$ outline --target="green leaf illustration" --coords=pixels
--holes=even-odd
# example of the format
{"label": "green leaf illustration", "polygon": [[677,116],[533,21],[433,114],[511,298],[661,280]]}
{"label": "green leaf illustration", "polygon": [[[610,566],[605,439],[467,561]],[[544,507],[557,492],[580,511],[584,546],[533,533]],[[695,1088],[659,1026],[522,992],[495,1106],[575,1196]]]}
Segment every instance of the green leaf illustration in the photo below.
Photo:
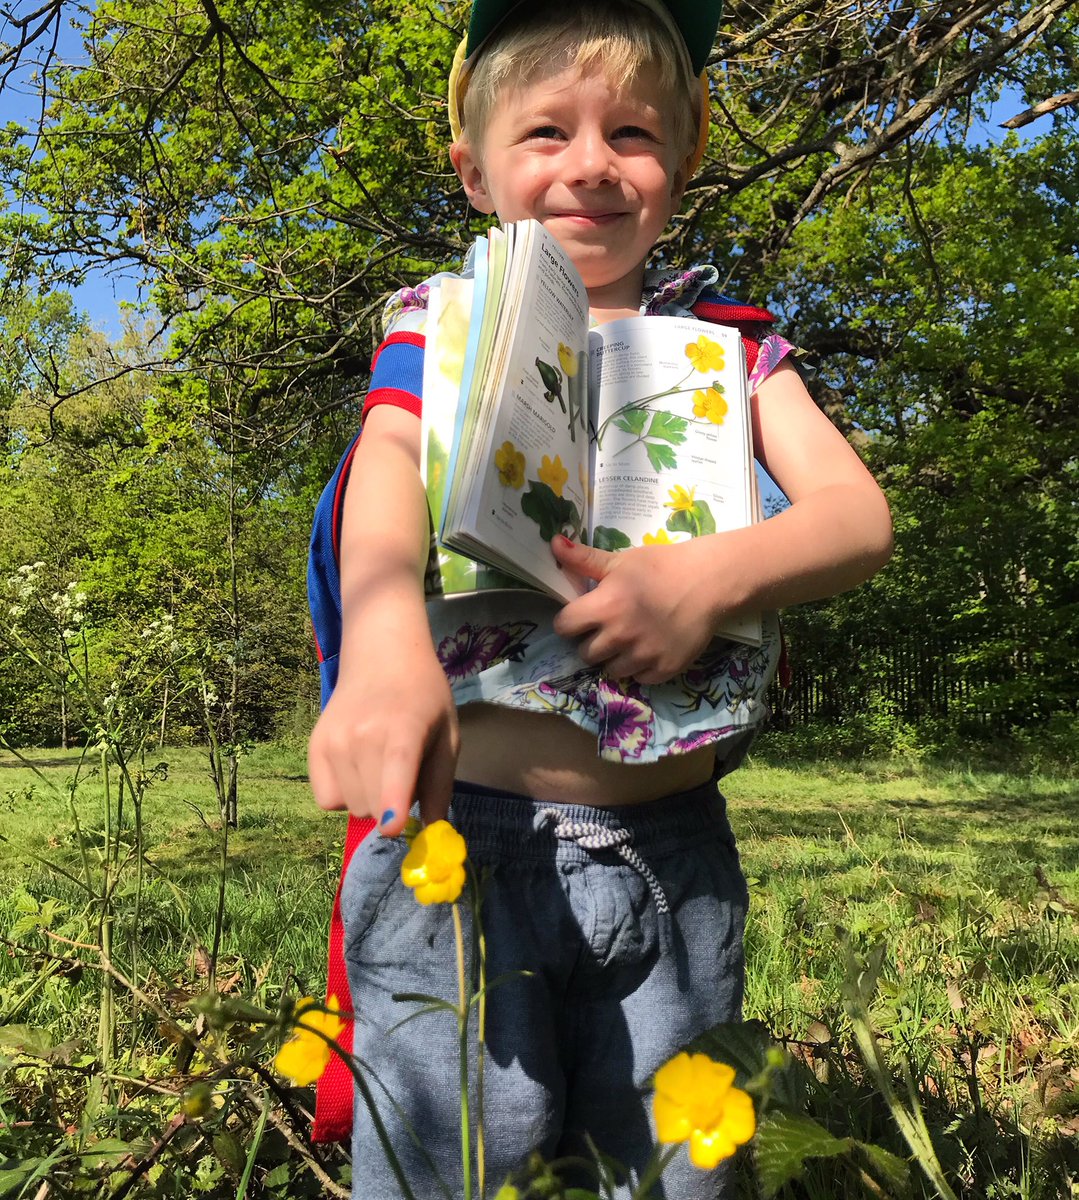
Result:
{"label": "green leaf illustration", "polygon": [[521,498],[521,506],[523,513],[540,526],[540,533],[544,540],[549,542],[553,536],[568,528],[579,535],[581,530],[581,519],[575,503],[566,498],[557,496],[547,484],[537,481],[529,481],[529,490]]}
{"label": "green leaf illustration", "polygon": [[671,513],[666,522],[666,528],[673,532],[685,532],[695,537],[716,532],[716,523],[708,504],[703,501],[695,501],[689,510],[677,510]]}
{"label": "green leaf illustration", "polygon": [[645,447],[648,458],[654,470],[658,472],[664,469],[673,469],[677,467],[677,458],[671,447],[663,443],[646,442]]}
{"label": "green leaf illustration", "polygon": [[597,526],[593,533],[592,545],[596,548],[608,551],[616,551],[628,548],[631,544],[630,538],[622,531],[614,527]]}
{"label": "green leaf illustration", "polygon": [[639,437],[644,429],[649,415],[646,409],[631,409],[618,418],[613,423],[615,427],[633,435]]}
{"label": "green leaf illustration", "polygon": [[652,419],[645,436],[649,439],[655,439],[665,441],[677,446],[685,441],[688,423],[686,419],[669,412],[657,412],[652,415]]}

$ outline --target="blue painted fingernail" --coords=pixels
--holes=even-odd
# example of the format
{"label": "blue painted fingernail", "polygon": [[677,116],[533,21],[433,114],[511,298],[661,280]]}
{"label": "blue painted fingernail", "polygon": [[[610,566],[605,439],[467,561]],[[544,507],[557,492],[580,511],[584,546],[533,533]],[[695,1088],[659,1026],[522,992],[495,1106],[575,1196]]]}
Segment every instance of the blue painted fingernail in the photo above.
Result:
{"label": "blue painted fingernail", "polygon": [[380,821],[380,825],[384,826],[392,820],[395,814],[393,809],[386,809],[382,815]]}

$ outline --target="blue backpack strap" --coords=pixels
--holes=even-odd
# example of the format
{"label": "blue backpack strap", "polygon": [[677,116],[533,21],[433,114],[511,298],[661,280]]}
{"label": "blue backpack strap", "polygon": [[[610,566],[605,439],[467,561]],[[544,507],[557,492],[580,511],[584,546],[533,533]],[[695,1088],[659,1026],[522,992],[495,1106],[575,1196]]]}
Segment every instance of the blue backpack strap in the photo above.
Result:
{"label": "blue backpack strap", "polygon": [[316,506],[311,537],[307,573],[308,598],[320,674],[321,706],[325,706],[336,684],[342,627],[339,563],[339,545],[341,510],[353,457],[361,437],[358,433],[348,447]]}
{"label": "blue backpack strap", "polygon": [[[353,459],[361,434],[357,434],[350,444],[316,505],[309,551],[307,578],[309,604],[321,680],[321,703],[324,708],[336,684],[342,629],[342,616],[339,559],[341,522],[345,495]],[[379,403],[391,403],[419,415],[422,391],[424,338],[414,333],[392,334],[380,347],[373,360],[371,380],[364,411]]]}

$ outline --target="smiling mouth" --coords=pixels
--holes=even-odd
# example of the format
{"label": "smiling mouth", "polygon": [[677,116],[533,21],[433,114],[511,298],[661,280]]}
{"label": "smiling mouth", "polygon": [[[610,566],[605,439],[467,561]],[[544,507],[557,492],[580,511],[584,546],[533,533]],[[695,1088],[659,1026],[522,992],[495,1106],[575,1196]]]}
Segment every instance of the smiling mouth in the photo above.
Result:
{"label": "smiling mouth", "polygon": [[553,215],[558,219],[586,225],[603,225],[612,223],[627,214],[620,212],[600,212],[596,213],[578,212],[561,212]]}

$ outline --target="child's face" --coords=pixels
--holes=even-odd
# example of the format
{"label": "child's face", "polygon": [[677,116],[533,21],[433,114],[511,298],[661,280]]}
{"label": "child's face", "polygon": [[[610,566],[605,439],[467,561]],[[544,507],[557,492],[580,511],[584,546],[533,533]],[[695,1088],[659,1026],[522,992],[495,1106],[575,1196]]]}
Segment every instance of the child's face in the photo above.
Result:
{"label": "child's face", "polygon": [[536,219],[560,242],[584,278],[593,305],[638,307],[646,256],[681,200],[685,149],[673,144],[670,122],[654,82],[647,73],[617,91],[600,72],[583,74],[574,67],[500,93],[479,148],[464,141],[456,143],[450,153],[472,205],[482,212],[496,213],[502,223],[528,218]]}

